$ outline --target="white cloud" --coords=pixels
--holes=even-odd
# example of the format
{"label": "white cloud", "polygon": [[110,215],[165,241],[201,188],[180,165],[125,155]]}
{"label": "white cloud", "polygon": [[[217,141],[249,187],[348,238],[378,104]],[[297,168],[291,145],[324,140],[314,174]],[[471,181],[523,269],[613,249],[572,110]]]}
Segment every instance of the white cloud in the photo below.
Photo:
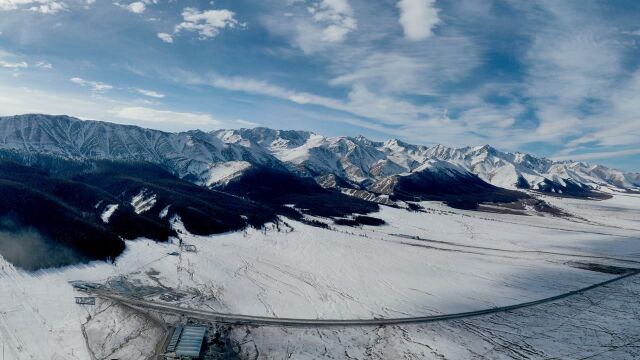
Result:
{"label": "white cloud", "polygon": [[148,97],[159,98],[164,98],[165,96],[165,95],[154,91],[142,89],[136,89],[137,92],[143,95]]}
{"label": "white cloud", "polygon": [[316,105],[335,110],[346,112],[357,116],[366,117],[384,124],[397,125],[406,125],[418,121],[426,116],[436,114],[432,107],[425,106],[417,106],[405,101],[396,98],[383,96],[373,93],[363,85],[355,85],[349,93],[346,101],[304,92],[295,91],[271,84],[265,81],[241,77],[229,77],[213,74],[206,77],[188,73],[182,73],[174,79],[180,82],[212,86],[223,89],[273,97],[289,101],[301,105]]}
{"label": "white cloud", "polygon": [[[335,49],[345,42],[359,28],[359,24],[349,0],[284,0],[280,6],[276,5],[276,10],[261,17],[260,20],[271,33],[289,40],[292,45],[307,54],[320,52]],[[367,12],[369,7],[364,7],[362,17],[367,17]],[[362,36],[370,36],[372,31],[369,31]],[[374,28],[378,31],[380,26],[376,23]],[[365,22],[365,27],[370,23]]]}
{"label": "white cloud", "polygon": [[173,39],[172,35],[171,35],[167,33],[158,33],[157,36],[163,41],[167,43],[173,43]]}
{"label": "white cloud", "polygon": [[37,12],[45,14],[53,14],[66,9],[67,8],[66,4],[62,1],[58,0],[0,0],[0,11],[5,10],[25,10]]}
{"label": "white cloud", "polygon": [[89,87],[93,93],[101,93],[113,89],[113,86],[110,85],[105,83],[87,80],[77,77],[75,77],[70,79],[71,82],[84,87]]}
{"label": "white cloud", "polygon": [[[203,83],[207,83],[215,87],[230,90],[261,94],[286,98],[290,97],[293,93],[277,86],[272,85],[264,81],[241,77],[229,77],[216,75],[212,75]],[[203,82],[199,80],[195,80],[198,82]]]}
{"label": "white cloud", "polygon": [[212,129],[220,127],[219,123],[209,115],[189,112],[175,112],[168,110],[158,110],[142,108],[135,109],[140,106],[130,102],[117,100],[104,96],[95,97],[90,94],[66,93],[59,91],[44,91],[0,82],[0,116],[8,116],[27,113],[64,114],[84,119],[94,119],[125,124],[136,124],[166,131],[184,131],[191,130],[196,126],[205,129]]}
{"label": "white cloud", "polygon": [[235,12],[225,9],[200,11],[197,9],[188,7],[183,9],[182,16],[184,21],[174,27],[174,34],[184,30],[198,33],[200,39],[202,40],[214,37],[218,35],[222,29],[229,28],[243,27],[246,26],[235,19]]}
{"label": "white cloud", "polygon": [[[171,78],[175,81],[195,85],[201,85],[281,99],[299,105],[310,106],[305,108],[295,107],[303,111],[318,111],[317,106],[333,111],[328,114],[322,110],[318,113],[322,119],[341,122],[418,142],[431,142],[436,141],[452,145],[461,146],[486,143],[488,139],[503,146],[520,147],[533,135],[530,130],[512,129],[516,119],[526,111],[525,107],[515,104],[508,106],[489,106],[484,103],[482,95],[459,99],[457,96],[451,106],[459,111],[455,119],[450,119],[442,105],[415,104],[400,97],[382,94],[372,88],[359,84],[354,84],[350,89],[345,99],[328,97],[290,89],[261,80],[243,77],[230,77],[213,74],[205,76],[188,72],[178,72]],[[337,114],[342,111],[345,115]]]}
{"label": "white cloud", "polygon": [[102,118],[107,119],[104,110],[104,105],[96,102],[88,96],[75,94],[71,95],[66,95],[59,92],[46,92],[18,86],[14,84],[4,84],[0,83],[0,115],[4,116],[29,113],[67,114],[84,118]]}
{"label": "white cloud", "polygon": [[[382,93],[433,95],[440,93],[440,87],[450,82],[454,82],[463,77],[483,62],[477,46],[467,39],[456,37],[438,37],[414,49],[409,49],[382,51],[374,51],[363,49],[359,51],[343,50],[334,62],[333,70],[337,75],[329,81],[329,85],[344,86],[351,86],[355,84],[363,84]],[[459,56],[462,52],[466,56]]]}
{"label": "white cloud", "polygon": [[53,68],[52,64],[49,63],[44,61],[40,61],[35,64],[36,67],[44,69],[51,69]]}
{"label": "white cloud", "polygon": [[527,75],[523,85],[530,104],[535,107],[539,123],[535,134],[545,140],[562,141],[567,149],[587,144],[616,149],[620,146],[630,146],[640,143],[640,70],[630,73],[625,63],[629,53],[619,40],[621,35],[619,29],[602,21],[598,15],[582,10],[580,5],[550,1],[536,9],[545,13],[535,29],[529,29],[532,43],[523,60],[527,68]]}
{"label": "white cloud", "polygon": [[[114,2],[113,4],[121,8],[136,14],[140,14],[144,13],[149,5],[158,4],[158,0],[139,0],[128,4],[124,4],[119,2]],[[96,1],[94,0],[87,0],[88,5]],[[91,1],[91,3],[88,2]]]}
{"label": "white cloud", "polygon": [[28,63],[24,62],[25,61],[17,62],[13,62],[1,61],[0,59],[0,67],[12,69],[21,69],[28,68]]}
{"label": "white cloud", "polygon": [[176,123],[196,126],[213,125],[218,126],[222,124],[222,123],[211,116],[212,115],[201,113],[179,112],[164,110],[160,110],[144,107],[125,107],[114,110],[114,114],[121,118],[135,121],[159,123]]}
{"label": "white cloud", "polygon": [[610,146],[614,147],[623,146],[632,146],[640,143],[640,69],[638,69],[624,80],[616,81],[606,93],[607,106],[602,112],[588,119],[583,120],[583,124],[579,128],[585,131],[583,134],[566,144],[571,147],[592,143],[602,146]]}
{"label": "white cloud", "polygon": [[397,4],[400,11],[400,16],[399,21],[403,29],[406,38],[413,41],[417,41],[427,39],[433,35],[432,29],[440,23],[439,11],[435,6],[435,0],[400,0]]}
{"label": "white cloud", "polygon": [[640,36],[640,29],[636,29],[638,30],[626,31],[622,31],[622,34],[634,36]]}
{"label": "white cloud", "polygon": [[347,0],[322,0],[309,5],[308,10],[312,16],[314,21],[325,26],[321,33],[321,40],[329,42],[339,42],[343,41],[348,33],[357,30],[357,22],[353,15],[353,11]]}
{"label": "white cloud", "polygon": [[566,111],[565,108],[548,105],[538,109],[537,114],[540,122],[534,132],[533,130],[526,140],[530,142],[540,141],[555,142],[559,143],[565,137],[578,134],[584,130],[581,126],[582,121],[577,117]]}
{"label": "white cloud", "polygon": [[125,8],[129,11],[133,13],[139,14],[143,13],[146,9],[146,4],[140,1],[137,1],[132,3],[125,6]]}
{"label": "white cloud", "polygon": [[570,155],[561,155],[551,157],[555,160],[573,160],[578,161],[598,159],[614,158],[619,157],[640,154],[640,149],[636,148],[637,149],[631,149],[615,151],[592,152]]}
{"label": "white cloud", "polygon": [[[360,20],[359,31],[352,33],[346,37],[352,41],[329,42],[322,38],[324,27],[305,15],[310,0],[295,2],[306,6],[302,10],[294,8],[297,16],[289,18],[278,16],[264,16],[263,23],[273,34],[289,40],[293,46],[301,49],[304,53],[316,55],[325,64],[329,85],[340,87],[344,90],[360,84],[381,94],[399,96],[407,95],[450,96],[451,92],[448,85],[457,83],[477,67],[487,61],[483,57],[486,52],[483,45],[477,43],[474,38],[450,32],[418,44],[393,39],[390,35],[397,35],[398,19],[395,8],[376,4],[371,6],[354,8]],[[341,1],[342,6],[335,7],[340,11],[353,12],[347,1]],[[363,21],[368,18],[376,21]]]}
{"label": "white cloud", "polygon": [[251,127],[257,127],[261,125],[258,123],[242,119],[238,119],[234,120],[234,122],[242,126]]}

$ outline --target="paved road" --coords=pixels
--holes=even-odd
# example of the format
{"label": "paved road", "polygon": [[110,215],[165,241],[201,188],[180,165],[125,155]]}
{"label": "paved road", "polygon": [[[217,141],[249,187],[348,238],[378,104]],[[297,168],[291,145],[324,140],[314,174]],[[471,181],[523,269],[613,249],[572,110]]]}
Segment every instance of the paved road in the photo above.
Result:
{"label": "paved road", "polygon": [[165,303],[143,300],[129,297],[103,289],[97,289],[92,291],[96,296],[123,303],[130,306],[146,310],[152,310],[164,313],[183,315],[203,320],[221,323],[267,326],[312,327],[327,327],[374,326],[423,323],[459,319],[507,311],[533,306],[554,301],[578,294],[639,274],[640,270],[636,270],[626,274],[577,290],[551,297],[534,301],[507,306],[459,313],[399,318],[361,319],[308,319],[278,318],[214,312],[177,306]]}

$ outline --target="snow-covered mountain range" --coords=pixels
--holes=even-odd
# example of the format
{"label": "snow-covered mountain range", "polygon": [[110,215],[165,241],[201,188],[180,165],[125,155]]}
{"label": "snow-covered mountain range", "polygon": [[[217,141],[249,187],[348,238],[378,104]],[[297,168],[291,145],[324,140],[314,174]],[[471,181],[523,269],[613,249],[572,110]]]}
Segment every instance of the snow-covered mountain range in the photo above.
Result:
{"label": "snow-covered mountain range", "polygon": [[431,147],[409,144],[396,139],[383,142],[375,142],[363,137],[327,137],[304,131],[283,131],[264,128],[221,130],[213,133],[226,143],[250,146],[258,145],[290,167],[309,175],[316,176],[331,174],[338,176],[357,186],[366,186],[386,177],[422,171],[426,168],[444,170],[469,171],[489,183],[502,188],[526,188],[544,191],[560,192],[583,188],[608,191],[615,189],[634,189],[640,186],[640,174],[627,173],[600,165],[590,165],[582,162],[564,161],[558,162],[543,158],[538,158],[528,154],[503,152],[489,146],[455,148],[438,145]]}
{"label": "snow-covered mountain range", "polygon": [[396,183],[399,178],[422,173],[436,174],[443,177],[475,175],[489,184],[506,189],[529,189],[556,193],[573,194],[594,190],[608,192],[640,189],[640,174],[624,172],[603,166],[569,161],[554,161],[522,153],[503,152],[489,146],[455,148],[438,145],[432,147],[408,144],[398,140],[378,142],[362,137],[327,137],[307,131],[290,131],[262,128],[214,131],[210,132],[194,131],[171,133],[105,122],[80,120],[71,117],[33,114],[0,118],[0,151],[24,158],[45,155],[75,160],[96,159],[146,161],[161,165],[182,178],[201,185],[214,186],[227,183],[250,168],[261,167],[290,171],[300,175],[313,177],[324,186],[383,194],[390,192],[386,185]]}
{"label": "snow-covered mountain range", "polygon": [[[326,228],[327,222],[352,226],[385,224],[382,220],[367,215],[379,211],[379,204],[419,211],[423,210],[420,201],[440,201],[453,208],[487,211],[533,211],[555,215],[564,215],[535,196],[536,191],[593,198],[604,192],[640,191],[640,176],[603,167],[571,162],[556,162],[519,153],[502,152],[488,146],[459,148],[412,145],[396,140],[377,142],[361,137],[326,137],[311,132],[274,130],[265,128],[171,133],[99,121],[84,121],[66,116],[23,115],[0,118],[0,194],[0,228],[19,233],[25,229],[37,229],[44,245],[14,251],[15,242],[0,242],[0,253],[22,267],[34,269],[117,257],[124,249],[123,239],[143,237],[163,242],[175,234],[170,221],[179,218],[190,233],[208,235],[254,227],[259,228],[282,217]],[[48,257],[48,248],[59,257]],[[516,191],[528,188],[534,192]]]}
{"label": "snow-covered mountain range", "polygon": [[143,161],[159,164],[183,178],[201,184],[206,184],[220,180],[222,174],[243,166],[231,166],[235,163],[243,162],[279,168],[282,164],[268,152],[258,147],[252,148],[240,145],[226,144],[213,134],[200,131],[192,131],[180,133],[171,133],[137,127],[97,121],[84,121],[66,116],[31,115],[0,118],[0,150],[6,150],[17,154],[30,156],[45,155],[72,160],[95,159],[134,161]]}

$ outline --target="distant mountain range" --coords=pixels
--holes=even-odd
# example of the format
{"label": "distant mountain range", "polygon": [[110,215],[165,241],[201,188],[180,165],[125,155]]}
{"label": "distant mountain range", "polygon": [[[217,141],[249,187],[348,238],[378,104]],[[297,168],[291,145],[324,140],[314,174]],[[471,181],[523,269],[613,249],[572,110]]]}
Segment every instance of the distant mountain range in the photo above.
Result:
{"label": "distant mountain range", "polygon": [[368,215],[379,210],[379,203],[420,212],[419,200],[442,201],[456,208],[479,209],[488,203],[509,205],[509,209],[529,209],[554,214],[558,211],[535,197],[536,192],[552,193],[557,196],[598,197],[606,193],[640,191],[640,174],[626,173],[602,166],[573,162],[555,162],[526,154],[502,152],[489,146],[458,148],[418,146],[395,140],[377,142],[361,137],[325,137],[311,132],[274,130],[265,128],[171,133],[99,121],[85,121],[70,117],[33,114],[0,118],[0,222],[0,255],[28,270],[100,259],[115,259],[125,248],[123,240],[144,237],[164,242],[177,234],[171,226],[172,219],[180,219],[189,232],[204,235],[240,230],[248,226],[260,227],[268,222],[280,223],[279,216],[325,227],[332,223],[342,225],[380,225],[385,222]]}
{"label": "distant mountain range", "polygon": [[219,130],[211,132],[194,131],[171,133],[137,127],[97,121],[84,121],[71,117],[33,114],[0,118],[0,149],[22,156],[48,155],[71,160],[90,160],[145,161],[160,165],[184,180],[207,186],[218,186],[226,184],[252,167],[263,167],[289,171],[298,175],[312,177],[326,187],[336,186],[380,194],[391,193],[385,184],[395,183],[398,178],[426,172],[445,176],[473,174],[489,184],[506,189],[524,189],[575,195],[591,190],[607,192],[640,189],[640,174],[624,172],[603,166],[570,161],[554,161],[522,153],[502,152],[490,146],[455,148],[439,145],[431,147],[408,144],[398,140],[377,142],[361,137],[328,137],[305,131],[277,130],[262,128],[231,130]]}

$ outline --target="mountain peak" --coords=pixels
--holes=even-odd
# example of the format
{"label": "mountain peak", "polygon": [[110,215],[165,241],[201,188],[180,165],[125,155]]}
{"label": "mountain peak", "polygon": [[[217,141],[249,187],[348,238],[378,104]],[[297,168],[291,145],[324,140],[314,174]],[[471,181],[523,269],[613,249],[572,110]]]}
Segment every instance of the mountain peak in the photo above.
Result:
{"label": "mountain peak", "polygon": [[387,147],[403,147],[405,148],[409,146],[409,144],[402,141],[396,138],[392,139],[391,139],[384,142],[384,145]]}
{"label": "mountain peak", "polygon": [[499,151],[487,143],[484,145],[475,148],[477,152],[491,153],[495,153]]}

